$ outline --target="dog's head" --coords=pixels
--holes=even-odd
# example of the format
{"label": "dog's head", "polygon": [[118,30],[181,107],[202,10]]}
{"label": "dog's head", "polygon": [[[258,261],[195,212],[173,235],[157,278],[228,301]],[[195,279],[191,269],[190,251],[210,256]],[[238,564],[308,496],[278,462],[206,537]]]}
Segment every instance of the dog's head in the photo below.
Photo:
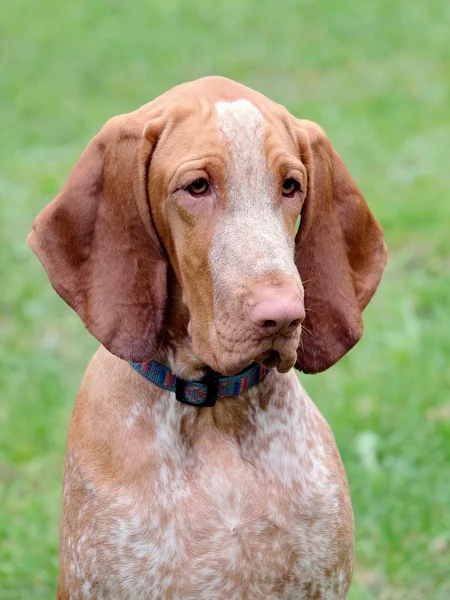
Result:
{"label": "dog's head", "polygon": [[386,260],[382,231],[349,173],[319,125],[293,118],[285,109],[252,90],[223,78],[210,77],[177,87],[135,112],[111,119],[88,146],[57,198],[37,217],[28,241],[44,266],[56,291],[81,317],[89,331],[114,355],[140,363],[153,357],[163,338],[167,300],[173,291],[168,284],[168,268],[179,286],[189,319],[188,329],[195,354],[210,367],[224,374],[234,374],[255,359],[286,372],[294,365],[305,372],[320,372],[335,363],[362,337],[361,314],[379,283]]}

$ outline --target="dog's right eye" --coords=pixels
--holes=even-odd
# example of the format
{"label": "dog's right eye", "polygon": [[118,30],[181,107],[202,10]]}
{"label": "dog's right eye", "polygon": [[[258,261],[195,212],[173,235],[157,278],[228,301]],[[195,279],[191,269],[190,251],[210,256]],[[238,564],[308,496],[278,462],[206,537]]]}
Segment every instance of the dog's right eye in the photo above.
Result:
{"label": "dog's right eye", "polygon": [[201,178],[196,180],[189,185],[185,188],[191,195],[195,197],[204,195],[209,192],[209,183],[205,178]]}
{"label": "dog's right eye", "polygon": [[289,197],[293,197],[295,193],[301,189],[300,183],[296,180],[292,178],[289,178],[284,181],[282,188],[282,192],[283,196]]}

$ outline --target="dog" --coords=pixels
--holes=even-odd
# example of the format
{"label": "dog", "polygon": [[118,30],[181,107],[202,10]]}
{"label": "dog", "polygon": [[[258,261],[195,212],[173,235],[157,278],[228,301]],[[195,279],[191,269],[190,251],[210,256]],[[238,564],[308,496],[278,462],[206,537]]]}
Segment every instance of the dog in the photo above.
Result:
{"label": "dog", "polygon": [[58,600],[275,600],[338,600],[346,597],[351,581],[354,556],[353,514],[345,472],[331,430],[300,384],[293,367],[307,374],[327,370],[357,343],[362,334],[362,312],[378,286],[387,256],[383,233],[358,188],[321,127],[310,121],[296,119],[283,107],[247,87],[221,77],[208,77],[178,86],[134,112],[112,118],[87,147],[57,198],[38,215],[28,240],[58,294],[76,311],[91,334],[101,343],[86,372],[69,426],[61,525]]}

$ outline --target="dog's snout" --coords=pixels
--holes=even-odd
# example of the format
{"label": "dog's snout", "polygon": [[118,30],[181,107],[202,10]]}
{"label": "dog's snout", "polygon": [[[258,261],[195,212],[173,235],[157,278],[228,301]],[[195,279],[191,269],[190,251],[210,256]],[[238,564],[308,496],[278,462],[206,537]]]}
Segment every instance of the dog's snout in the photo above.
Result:
{"label": "dog's snout", "polygon": [[303,299],[297,288],[285,286],[279,287],[265,286],[261,285],[255,289],[247,300],[246,307],[248,317],[253,326],[263,335],[272,335],[279,332],[286,334],[294,332],[299,326],[305,318],[305,312]]}

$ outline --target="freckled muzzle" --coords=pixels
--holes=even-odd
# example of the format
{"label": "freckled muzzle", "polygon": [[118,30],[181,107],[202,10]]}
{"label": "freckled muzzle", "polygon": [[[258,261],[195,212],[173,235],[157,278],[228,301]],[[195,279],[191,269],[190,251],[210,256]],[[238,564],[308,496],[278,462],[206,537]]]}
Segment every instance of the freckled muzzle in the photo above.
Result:
{"label": "freckled muzzle", "polygon": [[301,324],[305,318],[304,295],[302,284],[294,259],[294,240],[286,233],[280,213],[274,208],[272,200],[267,193],[253,202],[252,211],[243,211],[241,206],[224,217],[217,226],[210,254],[210,264],[212,277],[214,301],[214,317],[210,329],[211,346],[216,364],[215,369],[221,372],[241,370],[246,364],[256,360],[269,367],[276,367],[281,372],[287,372],[295,363],[301,332]]}
{"label": "freckled muzzle", "polygon": [[214,305],[214,317],[210,329],[210,342],[216,365],[215,369],[226,374],[231,371],[237,372],[256,359],[266,366],[275,367],[282,372],[288,371],[295,363],[301,332],[301,324],[305,318],[304,295],[302,284],[294,260],[294,242],[285,231],[280,213],[276,211],[269,196],[261,194],[257,202],[253,202],[253,211],[243,211],[241,207],[225,216],[217,226],[210,254],[210,263],[213,287]]}

